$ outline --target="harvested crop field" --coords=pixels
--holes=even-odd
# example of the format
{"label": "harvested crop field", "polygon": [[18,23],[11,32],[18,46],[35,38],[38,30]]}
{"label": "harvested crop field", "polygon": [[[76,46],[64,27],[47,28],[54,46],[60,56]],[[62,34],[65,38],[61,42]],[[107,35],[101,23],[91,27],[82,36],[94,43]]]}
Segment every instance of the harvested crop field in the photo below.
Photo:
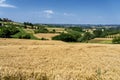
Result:
{"label": "harvested crop field", "polygon": [[46,28],[50,31],[56,30],[54,31],[58,32],[66,32],[65,29],[66,28]]}
{"label": "harvested crop field", "polygon": [[35,34],[33,35],[39,38],[45,38],[51,40],[51,38],[55,36],[60,35],[59,33],[38,33],[40,34]]}
{"label": "harvested crop field", "polygon": [[49,41],[29,40],[9,39],[0,39],[0,79],[5,80],[120,80],[120,45],[104,44],[89,44],[71,43],[66,43],[58,41]]}

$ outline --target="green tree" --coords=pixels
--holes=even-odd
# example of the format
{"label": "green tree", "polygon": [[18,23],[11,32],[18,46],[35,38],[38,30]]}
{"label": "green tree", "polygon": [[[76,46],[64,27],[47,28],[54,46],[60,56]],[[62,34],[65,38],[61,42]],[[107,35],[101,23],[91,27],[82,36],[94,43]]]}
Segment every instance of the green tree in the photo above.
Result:
{"label": "green tree", "polygon": [[37,29],[33,32],[38,33],[48,33],[49,32],[48,29],[47,29],[44,27],[39,27],[39,29]]}
{"label": "green tree", "polygon": [[34,29],[34,24],[33,24],[29,22],[25,22],[23,23],[25,28],[27,27],[25,26],[30,26],[31,29]]}
{"label": "green tree", "polygon": [[87,42],[88,44],[88,41],[94,38],[94,35],[89,32],[88,32],[84,33],[84,35],[80,38],[78,38],[78,41],[81,42]]}
{"label": "green tree", "polygon": [[0,37],[5,38],[10,38],[10,34],[11,34],[10,30],[7,28],[2,28],[0,32]]}
{"label": "green tree", "polygon": [[101,37],[102,31],[103,30],[97,30],[93,31],[93,33],[95,36],[96,37]]}
{"label": "green tree", "polygon": [[115,44],[120,44],[120,37],[115,37],[114,39],[113,37],[112,43]]}
{"label": "green tree", "polygon": [[61,40],[67,42],[76,42],[76,40],[74,36],[70,34],[66,33],[62,33],[59,35],[51,38],[54,40]]}
{"label": "green tree", "polygon": [[53,29],[52,32],[55,33],[56,31],[57,30]]}
{"label": "green tree", "polygon": [[83,32],[83,29],[80,27],[69,27],[69,29],[75,30],[73,31]]}
{"label": "green tree", "polygon": [[3,21],[1,17],[0,20],[1,21]]}
{"label": "green tree", "polygon": [[23,34],[19,35],[19,37],[17,38],[22,39],[31,39],[31,35],[26,33],[27,34]]}
{"label": "green tree", "polygon": [[16,27],[10,26],[8,27],[2,27],[0,31],[0,37],[5,38],[11,38],[11,35],[13,35],[19,32],[19,31]]}

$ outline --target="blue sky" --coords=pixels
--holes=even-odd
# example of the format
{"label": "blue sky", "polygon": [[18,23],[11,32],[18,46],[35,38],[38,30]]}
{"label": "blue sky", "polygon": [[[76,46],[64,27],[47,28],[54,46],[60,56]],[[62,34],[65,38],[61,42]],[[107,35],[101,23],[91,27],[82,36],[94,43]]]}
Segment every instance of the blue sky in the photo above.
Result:
{"label": "blue sky", "polygon": [[26,21],[36,23],[55,23],[72,24],[120,24],[120,0],[0,0],[0,16],[1,18],[6,17],[11,19],[15,21],[22,22]]}

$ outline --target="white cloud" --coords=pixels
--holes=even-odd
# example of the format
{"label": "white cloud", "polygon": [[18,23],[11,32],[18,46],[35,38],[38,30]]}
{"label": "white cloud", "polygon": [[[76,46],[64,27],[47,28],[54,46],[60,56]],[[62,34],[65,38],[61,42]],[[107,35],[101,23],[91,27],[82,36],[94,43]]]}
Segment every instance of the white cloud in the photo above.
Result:
{"label": "white cloud", "polygon": [[43,11],[46,18],[51,18],[54,13],[54,11],[52,10],[45,10]]}
{"label": "white cloud", "polygon": [[7,0],[0,0],[0,3],[2,3],[6,1]]}
{"label": "white cloud", "polygon": [[6,0],[0,0],[0,7],[12,8],[16,8],[14,5],[8,4],[7,5]]}
{"label": "white cloud", "polygon": [[44,10],[45,13],[49,14],[53,14],[55,13],[51,10]]}

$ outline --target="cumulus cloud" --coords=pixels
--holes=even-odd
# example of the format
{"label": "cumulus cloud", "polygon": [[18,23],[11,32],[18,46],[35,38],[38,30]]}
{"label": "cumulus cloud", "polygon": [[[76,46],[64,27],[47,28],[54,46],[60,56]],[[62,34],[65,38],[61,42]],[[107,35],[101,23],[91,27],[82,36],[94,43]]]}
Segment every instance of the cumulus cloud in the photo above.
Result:
{"label": "cumulus cloud", "polygon": [[54,13],[54,11],[52,10],[45,10],[43,11],[46,18],[51,18]]}
{"label": "cumulus cloud", "polygon": [[0,7],[12,8],[16,8],[14,5],[8,4],[7,5],[6,0],[0,0]]}

